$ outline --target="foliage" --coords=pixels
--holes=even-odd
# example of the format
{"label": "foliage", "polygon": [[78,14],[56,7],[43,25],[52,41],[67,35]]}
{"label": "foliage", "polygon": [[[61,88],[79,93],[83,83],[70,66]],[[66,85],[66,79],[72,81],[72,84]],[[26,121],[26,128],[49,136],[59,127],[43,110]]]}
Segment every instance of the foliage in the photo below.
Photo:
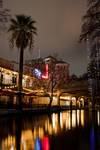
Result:
{"label": "foliage", "polygon": [[[92,95],[93,95],[95,89],[92,85],[94,83],[95,83],[95,87],[100,87],[98,86],[100,82],[100,0],[88,0],[87,10],[85,16],[83,16],[83,24],[81,29],[81,33],[79,41],[81,42],[83,41],[87,42],[88,50],[88,56],[89,60],[88,65],[88,76],[90,80],[91,78],[91,83],[89,83],[91,87],[92,91]],[[98,88],[99,89],[96,88],[96,92],[97,91],[100,89]],[[100,97],[100,94],[99,95]]]}
{"label": "foliage", "polygon": [[20,49],[20,53],[19,66],[19,80],[18,87],[19,91],[22,91],[22,86],[23,70],[23,63],[24,51],[28,46],[30,50],[31,49],[32,49],[34,42],[34,35],[38,34],[37,33],[37,30],[35,26],[33,25],[36,23],[30,16],[20,15],[16,15],[14,19],[13,17],[11,20],[11,23],[9,27],[8,31],[10,34],[10,44],[12,48],[15,46],[19,49]]}
{"label": "foliage", "polygon": [[88,73],[83,73],[83,74],[79,76],[79,80],[87,80],[88,78]]}
{"label": "foliage", "polygon": [[93,39],[99,36],[100,34],[100,1],[98,0],[88,0],[88,8],[85,16],[83,16],[83,24],[81,30],[80,41],[85,40],[86,42],[87,38],[88,38],[92,37]]}
{"label": "foliage", "polygon": [[13,19],[12,17],[11,22],[11,24],[8,30],[9,33],[10,31],[11,35],[10,41],[11,47],[17,46],[15,47],[19,48],[23,47],[23,49],[27,48],[28,46],[31,50],[32,49],[34,42],[34,35],[38,34],[37,33],[37,30],[35,26],[33,25],[37,22],[31,19],[33,18],[29,17],[31,16],[19,15],[14,16],[17,18]]}
{"label": "foliage", "polygon": [[70,80],[78,80],[78,79],[77,75],[73,74],[72,74],[70,78],[72,79]]}

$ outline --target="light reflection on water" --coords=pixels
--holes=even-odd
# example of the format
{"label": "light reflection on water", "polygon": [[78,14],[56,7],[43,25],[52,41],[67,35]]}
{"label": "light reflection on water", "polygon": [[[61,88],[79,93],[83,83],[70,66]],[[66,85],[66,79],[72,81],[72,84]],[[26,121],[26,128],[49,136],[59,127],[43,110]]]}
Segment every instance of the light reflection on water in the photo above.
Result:
{"label": "light reflection on water", "polygon": [[[17,119],[15,118],[4,118],[0,120],[0,134],[1,132],[0,139],[0,149],[3,150],[50,150],[50,138],[53,136],[58,136],[60,133],[70,131],[73,129],[79,128],[79,127],[83,128],[88,125],[90,121],[91,124],[91,117],[89,112],[85,112],[84,110],[74,110],[70,111],[66,111],[58,113],[54,113],[50,115],[45,115],[29,117],[18,117]],[[100,112],[98,111],[97,110],[96,116],[97,122],[97,126],[100,126]]]}

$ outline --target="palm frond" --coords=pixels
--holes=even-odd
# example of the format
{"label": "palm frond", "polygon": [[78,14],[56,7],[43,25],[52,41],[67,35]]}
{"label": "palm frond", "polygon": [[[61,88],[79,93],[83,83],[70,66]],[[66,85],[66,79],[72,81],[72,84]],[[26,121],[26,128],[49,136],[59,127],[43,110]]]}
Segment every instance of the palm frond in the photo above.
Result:
{"label": "palm frond", "polygon": [[33,25],[37,22],[30,17],[31,16],[20,15],[16,15],[14,19],[12,17],[11,22],[11,24],[8,30],[9,33],[10,31],[11,35],[11,39],[10,41],[12,46],[16,45],[19,48],[23,46],[24,50],[27,47],[32,48],[34,43],[34,35],[37,35],[37,28]]}

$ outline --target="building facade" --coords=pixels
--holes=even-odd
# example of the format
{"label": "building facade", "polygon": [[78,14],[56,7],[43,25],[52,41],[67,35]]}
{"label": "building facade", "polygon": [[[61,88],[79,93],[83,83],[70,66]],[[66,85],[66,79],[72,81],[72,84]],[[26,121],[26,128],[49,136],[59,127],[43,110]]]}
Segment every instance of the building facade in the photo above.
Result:
{"label": "building facade", "polygon": [[[16,86],[17,88],[18,86],[18,80],[19,74],[18,72],[19,68],[19,64],[13,61],[13,62],[6,60],[2,58],[0,58],[0,88],[9,88],[13,87],[12,88]],[[34,79],[33,72],[32,68],[26,65],[24,65],[23,68],[23,79],[22,83],[24,88],[32,88]]]}
{"label": "building facade", "polygon": [[51,56],[46,57],[44,60],[46,65],[47,64],[48,64],[49,80],[51,80],[52,76],[55,83],[56,81],[56,84],[61,84],[62,83],[66,84],[68,82],[69,78],[69,64],[68,63],[63,61],[59,61],[59,60]]}
{"label": "building facade", "polygon": [[[63,61],[59,61],[55,58],[51,56],[48,56],[48,57],[41,59],[40,58],[38,62],[37,60],[32,61],[33,63],[30,67],[30,63],[26,63],[23,67],[23,79],[22,83],[24,88],[31,88],[31,90],[34,86],[34,82],[35,84],[36,79],[38,79],[42,80],[46,82],[52,81],[52,76],[53,78],[53,82],[56,82],[56,84],[61,82],[66,84],[69,79],[69,64]],[[19,68],[19,64],[14,61],[10,61],[2,58],[0,58],[0,88],[4,87],[7,88],[11,86],[18,86],[18,82],[19,72],[18,74]]]}
{"label": "building facade", "polygon": [[69,64],[67,62],[61,61],[60,61],[54,57],[50,55],[50,56],[43,58],[39,58],[31,60],[26,61],[26,64],[34,68],[34,69],[38,69],[35,71],[37,71],[36,73],[41,75],[40,79],[46,79],[47,82],[47,80],[50,81],[52,80],[52,76],[54,81],[54,82],[59,83],[60,83],[60,81],[63,83],[67,83],[69,79]]}
{"label": "building facade", "polygon": [[69,79],[69,64],[63,61],[58,61],[56,65],[55,66],[55,74],[57,82],[58,82],[61,83],[59,82],[66,83],[67,83]]}

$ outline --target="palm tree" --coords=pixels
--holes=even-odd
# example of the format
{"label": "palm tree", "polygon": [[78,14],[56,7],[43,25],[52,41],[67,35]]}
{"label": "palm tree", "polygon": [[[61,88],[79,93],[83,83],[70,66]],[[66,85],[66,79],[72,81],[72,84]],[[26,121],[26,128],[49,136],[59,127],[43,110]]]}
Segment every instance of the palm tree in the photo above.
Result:
{"label": "palm tree", "polygon": [[38,34],[37,33],[37,30],[35,26],[34,25],[36,22],[33,20],[32,19],[30,16],[20,15],[16,15],[15,18],[13,18],[11,19],[11,23],[9,27],[8,31],[11,35],[10,36],[10,43],[13,49],[14,45],[15,46],[20,50],[20,54],[19,67],[19,78],[18,89],[20,93],[21,93],[23,89],[22,90],[22,86],[23,70],[23,61],[24,51],[28,46],[30,50],[31,49],[33,48],[34,40],[34,35]]}

